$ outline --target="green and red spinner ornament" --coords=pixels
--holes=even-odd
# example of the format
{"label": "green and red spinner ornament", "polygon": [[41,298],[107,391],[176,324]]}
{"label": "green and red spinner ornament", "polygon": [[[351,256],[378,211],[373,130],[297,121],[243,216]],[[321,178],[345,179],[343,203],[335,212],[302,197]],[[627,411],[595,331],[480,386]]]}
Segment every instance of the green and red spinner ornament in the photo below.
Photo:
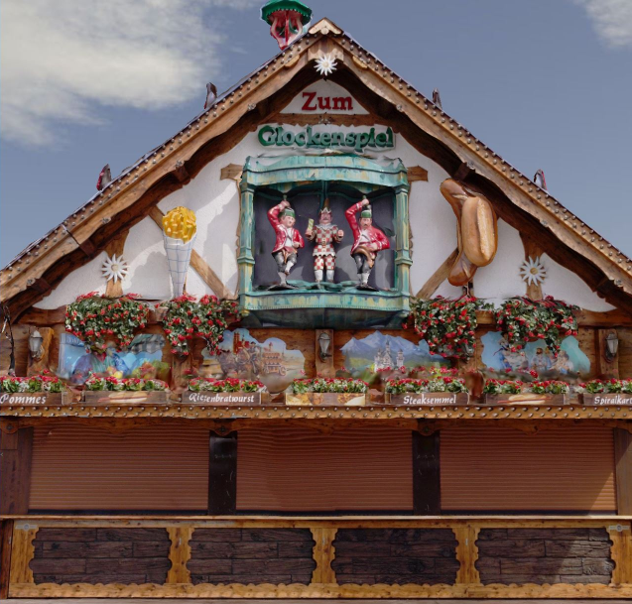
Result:
{"label": "green and red spinner ornament", "polygon": [[263,20],[270,24],[270,28],[271,34],[277,41],[281,50],[283,50],[297,38],[302,34],[304,28],[310,21],[312,14],[311,9],[298,0],[270,0],[261,8],[261,16]]}

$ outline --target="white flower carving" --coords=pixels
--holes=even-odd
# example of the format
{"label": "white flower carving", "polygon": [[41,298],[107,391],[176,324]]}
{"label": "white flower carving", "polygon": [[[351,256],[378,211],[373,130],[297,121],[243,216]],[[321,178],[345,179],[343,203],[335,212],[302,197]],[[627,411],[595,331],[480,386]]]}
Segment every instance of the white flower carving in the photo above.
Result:
{"label": "white flower carving", "polygon": [[116,283],[119,280],[123,280],[128,273],[128,266],[122,256],[117,257],[115,253],[112,257],[107,257],[102,264],[102,272],[107,281],[112,280]]}
{"label": "white flower carving", "polygon": [[543,283],[546,277],[546,269],[539,257],[533,258],[530,257],[522,263],[520,270],[521,279],[530,285],[532,284],[539,285]]}
{"label": "white flower carving", "polygon": [[327,76],[334,72],[337,66],[336,59],[330,54],[326,54],[328,55],[323,55],[316,60],[316,70],[320,75]]}

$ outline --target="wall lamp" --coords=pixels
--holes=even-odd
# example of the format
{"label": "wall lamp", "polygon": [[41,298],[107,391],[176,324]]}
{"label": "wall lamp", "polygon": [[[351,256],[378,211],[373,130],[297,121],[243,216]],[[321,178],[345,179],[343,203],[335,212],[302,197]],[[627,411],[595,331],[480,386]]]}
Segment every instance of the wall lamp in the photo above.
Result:
{"label": "wall lamp", "polygon": [[609,362],[613,362],[617,355],[619,342],[617,334],[615,332],[611,332],[606,336],[605,343],[606,343],[605,354],[606,360]]}
{"label": "wall lamp", "polygon": [[30,334],[28,342],[29,349],[31,356],[33,360],[38,360],[42,358],[43,352],[43,343],[44,339],[38,330],[36,330]]}
{"label": "wall lamp", "polygon": [[331,342],[331,338],[327,332],[324,331],[319,334],[318,338],[319,352],[319,356],[321,361],[325,361],[327,358],[333,356],[329,352]]}

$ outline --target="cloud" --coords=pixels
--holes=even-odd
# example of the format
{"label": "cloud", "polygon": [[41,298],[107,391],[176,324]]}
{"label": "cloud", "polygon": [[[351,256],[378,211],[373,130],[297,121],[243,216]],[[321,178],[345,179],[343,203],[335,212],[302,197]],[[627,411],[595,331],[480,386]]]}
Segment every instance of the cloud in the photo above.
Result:
{"label": "cloud", "polygon": [[607,45],[613,48],[617,48],[632,47],[632,0],[575,0],[585,8],[599,36],[605,41]]}
{"label": "cloud", "polygon": [[98,124],[99,106],[113,106],[152,110],[171,106],[204,95],[204,84],[218,73],[220,62],[218,56],[223,37],[209,25],[214,20],[205,18],[210,7],[255,8],[262,0],[2,0],[0,15],[0,64],[2,83],[0,92],[1,134],[3,138],[29,145],[50,145],[55,139],[59,123]]}

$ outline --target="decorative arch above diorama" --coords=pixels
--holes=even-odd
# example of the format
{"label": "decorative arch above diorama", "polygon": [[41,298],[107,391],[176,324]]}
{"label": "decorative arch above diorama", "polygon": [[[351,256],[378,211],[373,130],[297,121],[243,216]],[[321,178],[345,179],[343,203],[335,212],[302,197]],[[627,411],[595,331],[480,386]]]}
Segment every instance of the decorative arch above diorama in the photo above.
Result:
{"label": "decorative arch above diorama", "polygon": [[[409,186],[407,170],[399,159],[378,162],[353,154],[296,156],[268,160],[250,157],[246,160],[241,181],[240,233],[238,261],[240,306],[246,314],[245,325],[275,325],[287,327],[328,328],[380,325],[398,326],[409,313],[410,282],[409,273],[411,263],[408,212]],[[318,201],[308,205],[310,216],[299,216],[304,223],[309,218],[317,218],[320,198],[325,195],[347,201],[349,206],[365,196],[386,208],[392,208],[391,257],[386,271],[390,282],[374,291],[357,289],[351,281],[330,285],[318,290],[315,283],[300,281],[296,289],[270,291],[255,270],[255,262],[275,264],[270,254],[257,250],[256,224],[264,224],[257,215],[257,205],[267,201],[266,208],[281,201],[284,195],[291,201],[302,196],[317,197]],[[343,241],[337,256],[349,255]],[[304,259],[311,258],[311,248],[301,250]],[[305,225],[298,219],[297,228],[304,231]],[[349,231],[346,223],[342,228]]]}

